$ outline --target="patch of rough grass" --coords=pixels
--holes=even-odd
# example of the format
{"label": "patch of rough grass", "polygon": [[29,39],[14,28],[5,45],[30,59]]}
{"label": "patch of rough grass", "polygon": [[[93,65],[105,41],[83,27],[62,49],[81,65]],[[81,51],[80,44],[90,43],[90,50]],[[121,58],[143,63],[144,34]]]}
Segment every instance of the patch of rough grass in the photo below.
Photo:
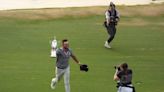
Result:
{"label": "patch of rough grass", "polygon": [[[80,7],[68,8],[57,8],[51,9],[47,8],[43,9],[36,9],[18,10],[8,10],[0,11],[0,18],[10,18],[27,19],[33,19],[31,20],[40,19],[50,19],[61,18],[66,16],[77,17],[83,17],[93,15],[99,15],[103,16],[108,7],[96,6],[98,7],[84,7],[78,8]],[[164,3],[162,4],[156,4],[140,6],[119,6],[117,7],[119,11],[121,16],[128,16],[126,17],[133,16],[163,16],[164,14]]]}
{"label": "patch of rough grass", "polygon": [[153,5],[138,6],[140,5],[136,6],[129,6],[125,7],[127,6],[123,7],[124,6],[120,7],[119,8],[119,9],[121,13],[121,15],[126,16],[163,16],[164,14],[164,2],[163,4],[155,5],[151,4]]}
{"label": "patch of rough grass", "polygon": [[129,21],[120,21],[120,23],[118,24],[125,26],[134,26],[132,25],[139,26],[145,26],[149,24],[151,24],[147,21],[139,18],[134,18]]}
{"label": "patch of rough grass", "polygon": [[82,8],[64,8],[48,9],[41,9],[25,10],[12,10],[4,11],[0,11],[0,17],[3,18],[1,17],[6,18],[13,18],[28,19],[48,19],[61,18],[67,16],[78,17],[82,17],[92,15],[100,15],[104,13],[105,12],[104,7],[86,7]]}
{"label": "patch of rough grass", "polygon": [[[122,21],[122,20],[118,22],[118,25],[121,26],[141,26],[154,25],[164,26],[164,22],[163,21],[157,22],[152,22],[145,20],[141,18],[131,18],[131,19],[127,21],[125,20]],[[99,22],[100,23],[95,23],[95,25],[103,25],[103,24]]]}

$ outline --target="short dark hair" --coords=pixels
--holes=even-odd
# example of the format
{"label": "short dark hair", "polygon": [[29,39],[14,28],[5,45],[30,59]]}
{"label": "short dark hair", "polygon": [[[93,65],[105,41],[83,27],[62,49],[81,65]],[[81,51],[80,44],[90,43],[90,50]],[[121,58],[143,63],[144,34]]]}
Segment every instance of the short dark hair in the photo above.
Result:
{"label": "short dark hair", "polygon": [[109,6],[112,7],[116,8],[115,7],[115,4],[112,2],[111,1]]}
{"label": "short dark hair", "polygon": [[69,41],[67,39],[63,39],[62,42],[63,43]]}
{"label": "short dark hair", "polygon": [[124,63],[119,66],[123,68],[123,70],[127,70],[128,68],[128,64],[126,63]]}

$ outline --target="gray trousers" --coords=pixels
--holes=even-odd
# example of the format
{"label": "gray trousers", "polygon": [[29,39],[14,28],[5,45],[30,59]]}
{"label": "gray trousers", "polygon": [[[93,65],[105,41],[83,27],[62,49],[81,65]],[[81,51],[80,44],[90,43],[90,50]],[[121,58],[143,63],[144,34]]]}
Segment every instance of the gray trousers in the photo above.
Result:
{"label": "gray trousers", "polygon": [[70,67],[69,66],[65,69],[60,69],[56,67],[56,75],[55,80],[56,82],[60,81],[60,80],[64,74],[64,80],[65,88],[65,92],[70,92],[70,82],[69,84],[70,76]]}
{"label": "gray trousers", "polygon": [[112,24],[106,27],[106,28],[109,35],[109,37],[107,41],[108,41],[109,44],[114,38],[116,33],[116,25],[114,24]]}
{"label": "gray trousers", "polygon": [[[120,87],[122,86],[119,87],[117,92],[133,92],[133,89],[128,87]],[[130,86],[134,86],[132,85],[127,85]]]}

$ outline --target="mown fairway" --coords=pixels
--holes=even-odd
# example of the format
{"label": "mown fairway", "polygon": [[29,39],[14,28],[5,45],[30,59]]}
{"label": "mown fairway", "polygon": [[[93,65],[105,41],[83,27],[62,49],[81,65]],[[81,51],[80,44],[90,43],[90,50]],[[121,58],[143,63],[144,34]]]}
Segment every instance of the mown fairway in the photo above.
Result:
{"label": "mown fairway", "polygon": [[64,92],[64,85],[63,80],[58,84],[55,90],[51,90],[50,85],[51,78],[54,76],[55,69],[54,71],[55,60],[49,57],[50,51],[50,46],[49,41],[53,38],[54,34],[60,42],[63,38],[68,38],[70,42],[70,46],[73,50],[73,51],[81,62],[89,65],[89,72],[80,72],[78,67],[75,63],[70,60],[71,68],[71,92],[116,92],[115,81],[113,81],[113,75],[115,71],[114,66],[123,62],[127,62],[132,69],[134,74],[133,79],[133,84],[135,85],[137,92],[163,92],[164,62],[164,15],[146,16],[122,16],[120,22],[117,27],[117,33],[115,38],[112,44],[113,49],[108,49],[104,48],[104,42],[108,36],[105,29],[102,25],[104,18],[103,14],[101,15],[93,15],[81,17],[74,17],[68,16],[62,18],[50,19],[45,19],[41,20],[37,19],[32,20],[15,18],[0,18],[0,92]]}

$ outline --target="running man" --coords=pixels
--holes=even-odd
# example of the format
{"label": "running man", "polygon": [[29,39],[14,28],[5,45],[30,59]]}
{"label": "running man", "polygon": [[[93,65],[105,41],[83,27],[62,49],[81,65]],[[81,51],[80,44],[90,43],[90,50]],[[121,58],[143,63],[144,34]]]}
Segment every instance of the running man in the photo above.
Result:
{"label": "running man", "polygon": [[56,55],[57,55],[56,60],[56,77],[52,79],[51,84],[51,88],[54,89],[55,89],[55,87],[57,83],[62,77],[64,74],[64,76],[65,92],[70,92],[70,82],[69,84],[70,76],[70,69],[69,62],[69,58],[72,57],[75,62],[79,65],[81,65],[79,61],[78,61],[76,57],[72,52],[72,51],[69,47],[69,43],[67,39],[63,39],[65,40],[62,40],[62,47],[58,49],[57,48]]}

